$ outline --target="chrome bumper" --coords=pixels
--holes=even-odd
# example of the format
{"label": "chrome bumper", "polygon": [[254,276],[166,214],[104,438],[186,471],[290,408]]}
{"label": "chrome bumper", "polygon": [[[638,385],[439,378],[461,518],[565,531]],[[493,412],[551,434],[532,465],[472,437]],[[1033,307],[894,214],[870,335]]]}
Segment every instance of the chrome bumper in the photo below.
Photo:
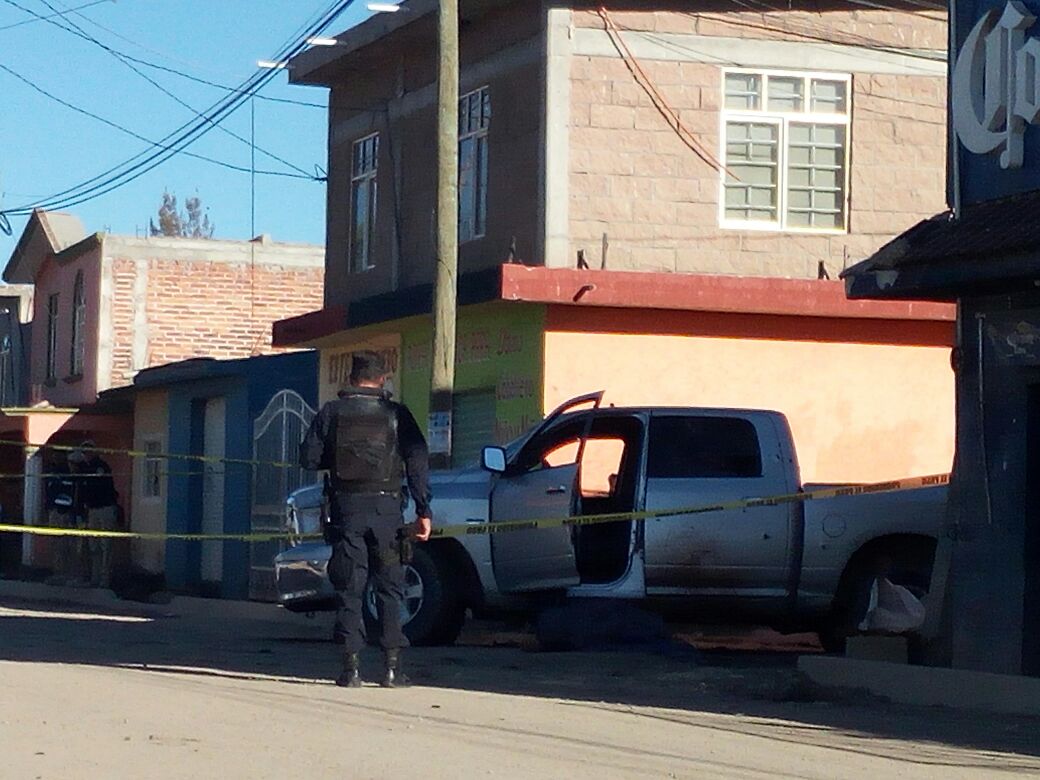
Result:
{"label": "chrome bumper", "polygon": [[327,575],[327,568],[332,549],[328,545],[314,543],[301,545],[285,551],[275,557],[274,564],[278,602],[288,608],[306,608],[307,604],[332,600],[335,594]]}

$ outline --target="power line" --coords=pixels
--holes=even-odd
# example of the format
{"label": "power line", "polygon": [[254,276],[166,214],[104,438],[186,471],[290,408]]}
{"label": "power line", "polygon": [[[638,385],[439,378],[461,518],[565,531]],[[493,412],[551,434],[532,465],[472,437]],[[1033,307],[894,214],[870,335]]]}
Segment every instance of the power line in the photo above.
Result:
{"label": "power line", "polygon": [[[78,24],[71,20],[66,20],[69,26],[64,25],[49,18],[48,23],[73,34],[101,48],[117,59],[164,94],[199,117],[205,117],[199,111],[128,61],[124,55],[83,30]],[[306,170],[267,150],[257,146],[257,150],[272,159],[285,165],[301,174],[307,174]],[[220,125],[214,125],[222,132],[248,146],[253,146],[249,140]],[[15,0],[5,0],[6,2],[36,15],[33,11],[24,8]],[[39,0],[53,11],[58,11],[48,0]]]}
{"label": "power line", "polygon": [[[231,92],[235,91],[235,88],[196,76],[173,67],[163,65],[134,56],[124,51],[116,50],[125,58],[140,65],[172,74],[197,83]],[[177,60],[162,52],[151,48],[102,24],[88,15],[80,13],[78,8],[73,8],[68,11],[73,12],[88,23],[121,40],[165,59],[180,62],[186,65],[192,64],[181,60]],[[272,102],[311,107],[321,109],[328,107],[324,104],[285,98],[279,98],[260,95],[254,95],[258,99]],[[115,0],[96,0],[91,5],[100,2],[111,2]]]}
{"label": "power line", "polygon": [[[243,83],[240,92],[219,101],[207,112],[207,121],[195,121],[186,123],[163,138],[162,143],[169,142],[169,150],[158,150],[147,155],[140,153],[88,180],[38,202],[0,211],[0,228],[10,232],[7,215],[27,214],[38,208],[67,208],[101,196],[134,180],[160,165],[212,130],[212,121],[222,119],[239,107],[246,99],[273,79],[276,71],[262,71],[252,75]],[[272,59],[285,62],[295,56],[306,47],[306,39],[323,33],[340,14],[357,0],[338,0],[329,5],[298,40],[283,47]]]}
{"label": "power line", "polygon": [[[69,102],[49,92],[34,82],[0,62],[0,69],[23,83],[40,94],[71,110],[100,122],[125,134],[159,149],[167,150],[173,147],[156,142],[125,127],[115,122]],[[254,172],[252,168],[237,165],[196,153],[184,151],[184,155],[239,172],[249,173]],[[313,176],[289,172],[262,170],[254,170],[258,174],[310,180],[317,178]]]}
{"label": "power line", "polygon": [[0,26],[0,31],[12,29],[22,26],[47,20],[57,16],[61,16],[94,6],[115,1],[116,0],[94,0],[80,6],[40,18],[33,18],[2,26]]}

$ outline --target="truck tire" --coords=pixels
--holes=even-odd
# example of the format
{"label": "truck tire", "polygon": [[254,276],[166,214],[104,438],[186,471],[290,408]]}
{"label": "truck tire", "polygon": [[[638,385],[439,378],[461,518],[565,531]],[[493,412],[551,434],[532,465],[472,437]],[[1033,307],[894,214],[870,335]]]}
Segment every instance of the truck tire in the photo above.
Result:
{"label": "truck tire", "polygon": [[870,592],[875,579],[884,576],[895,584],[904,586],[920,598],[928,593],[934,559],[935,541],[927,539],[913,539],[903,543],[893,543],[862,550],[851,560],[842,576],[830,613],[818,628],[821,645],[827,653],[844,653],[847,638],[858,633],[858,625],[869,606]]}
{"label": "truck tire", "polygon": [[[461,631],[465,618],[465,611],[456,579],[450,570],[440,558],[428,545],[415,545],[412,562],[406,569],[406,610],[411,602],[413,609],[418,606],[402,628],[412,646],[452,645]],[[374,604],[370,591],[366,590],[363,612],[369,641],[376,644],[378,637],[378,627]]]}

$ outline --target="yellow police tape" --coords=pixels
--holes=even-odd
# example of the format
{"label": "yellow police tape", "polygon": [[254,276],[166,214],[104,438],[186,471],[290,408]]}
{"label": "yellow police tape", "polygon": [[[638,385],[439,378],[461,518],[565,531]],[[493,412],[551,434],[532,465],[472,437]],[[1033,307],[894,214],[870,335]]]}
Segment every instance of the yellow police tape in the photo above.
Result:
{"label": "yellow police tape", "polygon": [[[206,463],[222,463],[234,465],[263,466],[292,469],[300,468],[299,463],[272,461],[191,454],[160,452],[149,452],[140,450],[96,447],[88,448],[93,453],[112,455],[126,455],[133,458],[164,459],[169,460],[185,460]],[[69,452],[86,449],[81,446],[32,443],[10,440],[0,440],[0,446],[8,446],[17,447],[27,450],[50,450],[60,452]]]}
{"label": "yellow police tape", "polygon": [[[552,528],[595,525],[614,522],[647,520],[780,505],[832,498],[906,491],[945,485],[949,483],[949,473],[869,484],[844,486],[766,497],[744,499],[694,506],[632,512],[624,512],[560,518],[551,518],[459,524],[433,528],[431,539],[503,533]],[[65,536],[154,540],[263,542],[294,539],[299,540],[320,539],[321,534],[292,534],[285,532],[238,534],[157,533],[50,527],[30,525],[0,524],[0,533],[22,533],[49,536]]]}

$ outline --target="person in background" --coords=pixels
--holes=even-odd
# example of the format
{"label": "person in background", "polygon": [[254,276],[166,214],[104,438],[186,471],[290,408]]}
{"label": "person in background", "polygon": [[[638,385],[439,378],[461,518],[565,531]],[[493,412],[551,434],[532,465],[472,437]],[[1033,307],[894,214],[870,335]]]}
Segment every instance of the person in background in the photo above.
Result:
{"label": "person in background", "polygon": [[[118,495],[114,485],[111,467],[96,453],[94,441],[87,440],[69,455],[69,462],[75,475],[78,488],[77,493],[79,508],[86,520],[86,528],[91,530],[112,531],[118,528]],[[88,553],[90,586],[108,588],[110,583],[112,539],[88,537],[86,546]]]}
{"label": "person in background", "polygon": [[[64,452],[57,451],[52,460],[45,468],[47,475],[45,482],[45,503],[48,523],[50,527],[73,529],[77,527],[76,504],[76,483],[72,477],[67,457]],[[53,537],[52,542],[53,553],[52,564],[52,576],[46,581],[53,585],[69,585],[80,579],[81,541],[78,537]]]}

